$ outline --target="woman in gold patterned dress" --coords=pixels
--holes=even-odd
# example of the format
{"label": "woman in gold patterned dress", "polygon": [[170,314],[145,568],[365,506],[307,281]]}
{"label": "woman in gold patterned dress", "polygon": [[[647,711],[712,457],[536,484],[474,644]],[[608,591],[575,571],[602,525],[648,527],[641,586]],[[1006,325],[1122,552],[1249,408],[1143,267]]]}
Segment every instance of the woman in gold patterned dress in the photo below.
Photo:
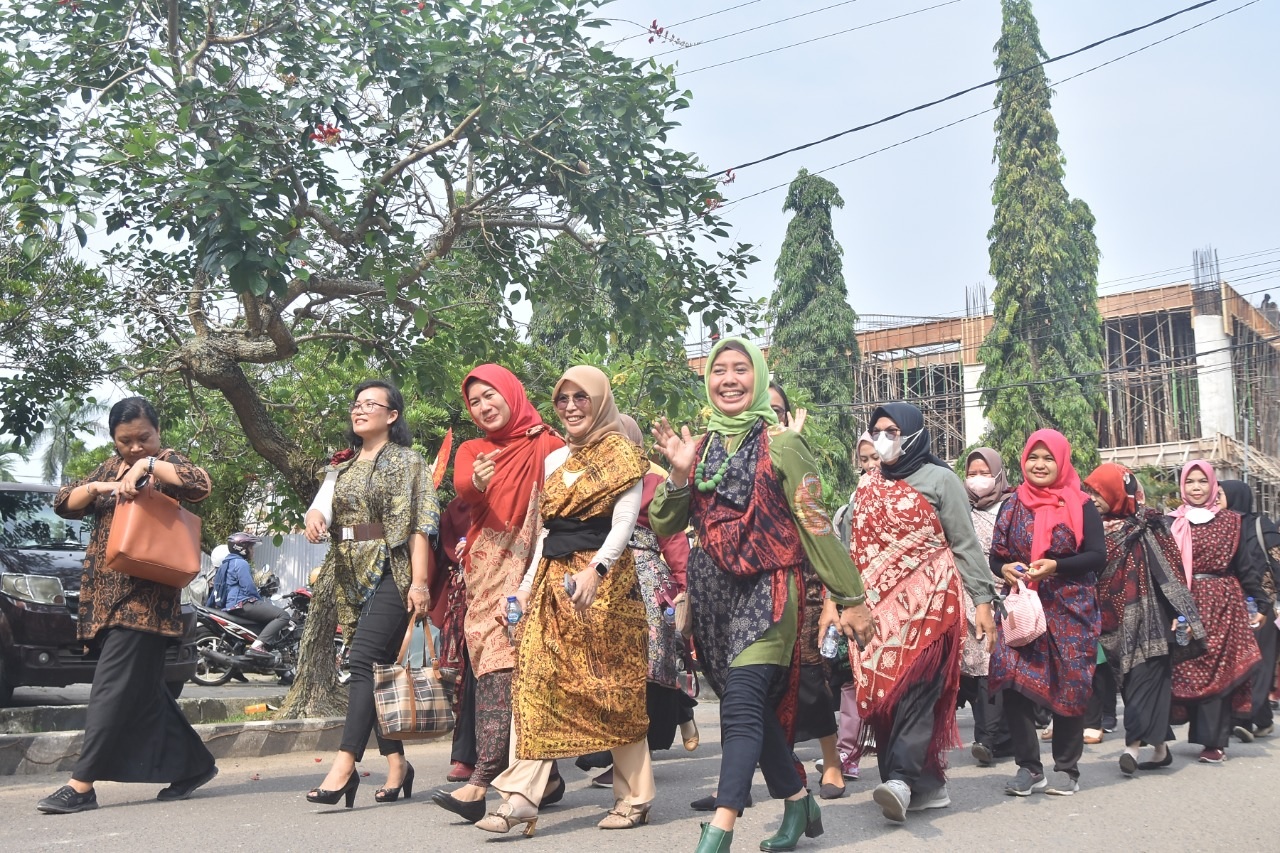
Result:
{"label": "woman in gold patterned dress", "polygon": [[521,585],[531,591],[518,648],[513,683],[513,762],[492,784],[507,801],[475,826],[502,834],[523,823],[526,836],[533,833],[554,760],[608,749],[613,753],[615,805],[598,825],[603,829],[624,829],[646,823],[655,788],[646,738],[648,725],[645,702],[648,628],[644,605],[639,596],[634,559],[627,546],[639,513],[643,476],[649,467],[636,447],[624,437],[607,377],[595,367],[579,366],[568,369],[554,388],[553,401],[567,432],[569,446],[548,455],[541,509],[544,526],[529,574]]}
{"label": "woman in gold patterned dress", "polygon": [[[438,534],[439,508],[427,463],[411,447],[412,439],[403,418],[404,398],[391,383],[371,379],[356,386],[350,411],[351,427],[347,436],[354,452],[338,454],[326,473],[325,482],[306,516],[306,534],[313,543],[330,533],[331,544],[322,570],[334,572],[339,623],[351,641],[348,709],[340,748],[324,781],[306,795],[309,802],[332,805],[345,795],[347,808],[351,808],[360,779],[356,769],[375,724],[372,666],[395,661],[411,619],[425,618],[429,605],[427,581],[432,556],[428,537]],[[395,802],[403,789],[406,799],[412,795],[413,769],[404,759],[402,742],[377,735],[379,751],[389,759],[388,782],[374,794],[376,802]]]}

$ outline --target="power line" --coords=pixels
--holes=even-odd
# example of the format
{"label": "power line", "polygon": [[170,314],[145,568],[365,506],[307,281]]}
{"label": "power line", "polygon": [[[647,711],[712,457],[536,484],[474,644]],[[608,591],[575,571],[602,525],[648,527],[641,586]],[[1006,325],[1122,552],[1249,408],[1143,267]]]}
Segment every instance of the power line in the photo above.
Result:
{"label": "power line", "polygon": [[[664,30],[669,31],[675,28],[730,12],[759,3],[762,0],[748,0],[733,6],[691,18],[666,26]],[[608,48],[651,33],[649,28],[636,24],[636,26],[641,26],[644,32],[631,35],[606,44]]]}
{"label": "power line", "polygon": [[[825,137],[712,173],[708,177],[716,177],[732,171],[737,171],[832,141],[839,138],[893,121],[904,116],[930,108],[978,90],[990,87],[1048,65],[1080,54],[1110,42],[1156,26],[1171,19],[1215,3],[1220,0],[1202,0],[1195,4],[1163,16],[1145,24],[1137,26],[1098,40],[1072,51],[1055,56],[1022,69],[958,91],[944,97],[906,109],[888,116],[829,135]],[[1208,23],[1257,3],[1261,0],[1249,0],[1243,4],[1202,23]]]}
{"label": "power line", "polygon": [[[688,49],[711,44],[745,34],[792,21],[840,7],[847,6],[860,0],[844,0],[840,2],[766,23],[757,25],[723,35],[653,54],[651,58],[655,58]],[[679,25],[672,25],[671,29]]]}

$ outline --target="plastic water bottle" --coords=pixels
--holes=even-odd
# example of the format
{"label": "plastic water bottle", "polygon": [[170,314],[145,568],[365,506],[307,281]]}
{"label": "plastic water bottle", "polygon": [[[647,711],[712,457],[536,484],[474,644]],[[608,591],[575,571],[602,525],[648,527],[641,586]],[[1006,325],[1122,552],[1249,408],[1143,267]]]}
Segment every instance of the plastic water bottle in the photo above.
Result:
{"label": "plastic water bottle", "polygon": [[507,628],[509,638],[514,644],[515,629],[522,617],[522,610],[516,596],[508,596],[507,601],[506,618],[508,623]]}
{"label": "plastic water bottle", "polygon": [[1175,640],[1178,646],[1189,646],[1190,636],[1189,624],[1184,616],[1178,616],[1175,631]]}
{"label": "plastic water bottle", "polygon": [[675,611],[673,607],[667,606],[663,612],[663,618],[666,623],[671,626],[674,626],[675,622]]}
{"label": "plastic water bottle", "polygon": [[1245,601],[1247,613],[1250,619],[1258,615],[1259,611],[1255,599],[1252,597],[1247,597]]}
{"label": "plastic water bottle", "polygon": [[823,657],[830,659],[835,659],[838,654],[838,645],[839,631],[835,625],[830,625],[825,634],[820,648],[820,652]]}

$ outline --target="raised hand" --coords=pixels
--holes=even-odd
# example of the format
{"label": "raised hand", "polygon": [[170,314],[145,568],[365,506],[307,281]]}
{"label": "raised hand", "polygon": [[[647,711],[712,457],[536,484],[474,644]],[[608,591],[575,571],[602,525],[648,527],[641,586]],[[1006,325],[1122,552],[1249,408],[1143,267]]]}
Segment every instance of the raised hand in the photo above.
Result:
{"label": "raised hand", "polygon": [[678,435],[665,417],[652,430],[657,445],[671,465],[671,482],[678,487],[688,483],[691,474],[696,464],[697,445],[688,427],[684,426]]}

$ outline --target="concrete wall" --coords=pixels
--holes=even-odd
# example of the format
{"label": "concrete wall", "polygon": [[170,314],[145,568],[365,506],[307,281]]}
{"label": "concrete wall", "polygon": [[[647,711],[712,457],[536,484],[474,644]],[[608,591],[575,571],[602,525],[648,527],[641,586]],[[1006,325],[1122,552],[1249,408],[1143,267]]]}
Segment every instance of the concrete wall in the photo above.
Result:
{"label": "concrete wall", "polygon": [[979,382],[985,370],[985,366],[981,362],[974,364],[962,364],[962,377],[964,393],[964,429],[966,447],[978,443],[988,427],[988,422],[984,415],[980,397]]}
{"label": "concrete wall", "polygon": [[1192,326],[1195,338],[1200,415],[1202,435],[1209,436],[1219,433],[1232,438],[1236,437],[1235,397],[1230,346],[1232,342],[1224,328],[1222,315],[1197,315],[1192,317]]}

